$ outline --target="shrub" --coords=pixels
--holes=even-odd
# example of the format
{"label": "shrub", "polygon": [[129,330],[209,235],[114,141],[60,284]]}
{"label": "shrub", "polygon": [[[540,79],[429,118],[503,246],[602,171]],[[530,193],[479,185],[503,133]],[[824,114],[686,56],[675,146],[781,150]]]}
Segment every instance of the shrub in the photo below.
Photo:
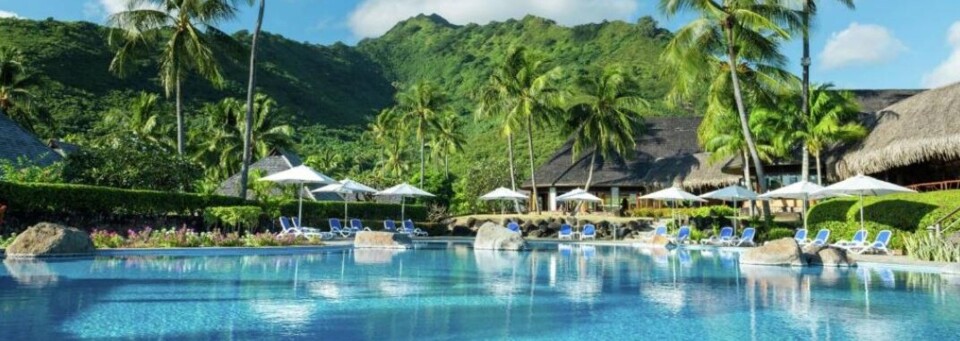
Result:
{"label": "shrub", "polygon": [[17,235],[15,232],[8,237],[5,238],[3,235],[0,235],[0,248],[5,248],[8,246],[16,239]]}
{"label": "shrub", "polygon": [[227,207],[210,207],[204,210],[204,221],[209,225],[224,225],[228,227],[234,227],[238,230],[245,229],[249,230],[256,226],[262,213],[262,209],[258,206],[229,206]]}
{"label": "shrub", "polygon": [[95,248],[161,248],[184,247],[226,247],[247,246],[252,247],[273,246],[310,245],[322,245],[321,241],[317,238],[306,238],[270,233],[247,234],[241,237],[237,232],[225,233],[218,230],[198,233],[190,229],[183,228],[177,229],[164,229],[156,230],[148,228],[138,231],[129,230],[126,239],[118,233],[101,230],[94,230],[91,235]]}
{"label": "shrub", "polygon": [[65,159],[62,173],[65,181],[73,183],[132,189],[144,189],[170,191],[187,191],[192,189],[192,184],[202,176],[202,170],[200,166],[154,145],[135,139],[125,139],[122,143],[101,148],[85,148],[71,154]]}
{"label": "shrub", "polygon": [[118,248],[123,247],[124,243],[124,238],[115,232],[94,229],[91,233],[90,236],[95,248]]}
{"label": "shrub", "polygon": [[791,238],[795,235],[795,231],[789,228],[777,227],[778,228],[773,228],[766,232],[766,234],[762,240],[767,241],[779,239],[784,238]]}
{"label": "shrub", "polygon": [[912,258],[920,260],[943,262],[956,262],[960,261],[960,245],[954,243],[946,239],[927,232],[920,231],[912,234],[903,234],[903,244],[907,254]]}

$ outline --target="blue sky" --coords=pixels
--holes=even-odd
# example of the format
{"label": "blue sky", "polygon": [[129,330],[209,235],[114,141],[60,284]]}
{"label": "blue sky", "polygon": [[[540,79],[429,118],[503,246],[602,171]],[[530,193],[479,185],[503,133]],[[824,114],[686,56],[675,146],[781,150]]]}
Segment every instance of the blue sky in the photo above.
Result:
{"label": "blue sky", "polygon": [[[857,0],[857,10],[851,11],[831,0],[821,0],[821,11],[812,40],[813,65],[811,78],[816,82],[831,82],[842,88],[925,88],[960,81],[960,1],[956,0]],[[532,14],[556,20],[560,24],[571,25],[608,20],[634,21],[641,16],[652,15],[666,28],[675,29],[683,25],[689,17],[665,18],[656,11],[658,0],[325,0],[269,0],[264,29],[295,40],[323,44],[341,41],[351,45],[363,38],[378,36],[398,21],[418,13],[438,13],[457,25],[474,22],[482,24],[494,20],[500,21]],[[0,15],[36,19],[51,17],[61,20],[83,20],[101,23],[107,14],[122,8],[124,0],[0,0]],[[240,18],[221,27],[230,32],[252,27],[255,19],[254,8],[244,8]],[[799,72],[800,43],[796,41],[786,45],[783,50],[791,59],[792,70]]]}

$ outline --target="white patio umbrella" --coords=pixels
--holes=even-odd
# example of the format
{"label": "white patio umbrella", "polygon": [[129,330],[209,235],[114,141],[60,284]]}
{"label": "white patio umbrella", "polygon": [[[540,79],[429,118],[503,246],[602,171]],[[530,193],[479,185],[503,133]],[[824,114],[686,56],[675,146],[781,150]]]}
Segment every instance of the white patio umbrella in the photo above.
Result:
{"label": "white patio umbrella", "polygon": [[724,201],[732,201],[736,210],[733,225],[735,232],[737,229],[737,223],[740,211],[737,205],[737,201],[756,200],[758,197],[757,193],[749,189],[736,185],[732,185],[701,195],[700,198],[721,200]]}
{"label": "white patio umbrella", "polygon": [[[816,194],[825,188],[817,184],[806,181],[801,181],[790,185],[782,187],[776,190],[770,191],[759,196],[762,199],[773,199],[777,198],[782,199],[797,199],[805,201],[815,199],[822,198],[822,195]],[[803,217],[804,229],[807,229],[807,212],[803,212]]]}
{"label": "white patio umbrella", "polygon": [[644,199],[657,200],[667,202],[672,202],[674,205],[674,210],[671,215],[675,216],[675,211],[678,202],[685,201],[705,202],[707,201],[695,195],[685,191],[677,187],[672,187],[665,189],[642,196],[639,198]]}
{"label": "white patio umbrella", "polygon": [[860,197],[860,210],[861,230],[864,226],[863,196],[878,196],[896,193],[908,193],[917,191],[911,189],[860,174],[829,186],[815,193],[818,195],[856,195]]}
{"label": "white patio umbrella", "polygon": [[401,196],[401,221],[403,221],[405,217],[405,203],[404,199],[407,197],[434,197],[434,195],[430,193],[406,183],[403,183],[375,193],[374,195],[383,196]]}
{"label": "white patio umbrella", "polygon": [[347,178],[338,182],[324,186],[311,192],[325,192],[342,194],[344,201],[345,214],[344,221],[348,220],[348,202],[345,194],[362,193],[374,193],[378,190]]}
{"label": "white patio umbrella", "polygon": [[[559,202],[568,201],[591,202],[602,202],[602,199],[580,188],[578,188],[568,192],[557,196],[555,200]],[[573,213],[576,214],[576,212]]]}
{"label": "white patio umbrella", "polygon": [[269,181],[281,184],[299,184],[299,199],[298,220],[302,225],[302,208],[304,185],[308,183],[329,184],[337,181],[304,165],[296,167],[261,178],[259,181]]}
{"label": "white patio umbrella", "polygon": [[[485,194],[480,197],[481,200],[489,201],[498,200],[527,200],[527,196],[521,193],[508,189],[504,187],[500,187],[490,192]],[[502,211],[503,214],[503,208]]]}

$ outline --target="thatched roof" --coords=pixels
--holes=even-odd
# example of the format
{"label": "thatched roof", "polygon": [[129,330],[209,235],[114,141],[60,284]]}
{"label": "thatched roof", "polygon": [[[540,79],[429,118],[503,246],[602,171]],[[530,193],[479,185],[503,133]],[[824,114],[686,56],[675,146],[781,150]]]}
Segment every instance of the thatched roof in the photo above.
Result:
{"label": "thatched roof", "polygon": [[[266,176],[299,166],[303,163],[298,156],[285,150],[273,150],[270,155],[257,161],[250,166],[250,170],[264,170]],[[238,188],[240,180],[240,173],[237,173],[221,183],[215,194],[230,196],[237,196]],[[306,185],[303,194],[304,198],[323,201],[342,201],[341,197],[335,193],[313,193],[309,191],[318,188],[322,185]],[[248,192],[248,199],[252,199],[252,193]],[[280,195],[279,190],[273,194]]]}
{"label": "thatched roof", "polygon": [[837,163],[836,168],[840,176],[847,177],[858,173],[871,174],[902,166],[934,160],[960,160],[960,122],[957,118],[960,113],[960,83],[951,85],[922,92],[883,109],[873,114],[868,126],[872,128],[870,134],[863,140],[851,146]]}
{"label": "thatched roof", "polygon": [[20,158],[26,158],[40,165],[48,165],[61,159],[60,155],[56,153],[31,133],[0,111],[0,159],[4,159],[12,161],[16,161]]}
{"label": "thatched roof", "polygon": [[[701,120],[699,117],[658,117],[646,119],[643,131],[638,134],[636,152],[629,161],[619,157],[604,160],[599,156],[595,168],[591,187],[665,187],[677,182],[688,188],[697,188],[705,186],[720,186],[736,182],[738,177],[720,173],[721,162],[711,163],[707,162],[707,154],[701,152],[697,142],[696,132]],[[584,185],[588,175],[592,153],[586,153],[573,160],[572,141],[567,141],[549,160],[536,171],[539,187],[580,187]],[[528,180],[523,187],[530,188],[532,183]]]}

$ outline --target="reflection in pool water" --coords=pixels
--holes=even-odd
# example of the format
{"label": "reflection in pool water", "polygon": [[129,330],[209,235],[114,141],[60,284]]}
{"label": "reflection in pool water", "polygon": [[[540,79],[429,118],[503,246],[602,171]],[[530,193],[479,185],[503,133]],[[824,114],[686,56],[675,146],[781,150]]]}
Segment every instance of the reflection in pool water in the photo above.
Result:
{"label": "reflection in pool water", "polygon": [[251,254],[201,256],[179,255],[118,256],[44,261],[6,260],[0,272],[0,326],[4,340],[103,338],[234,339],[492,339],[867,339],[955,339],[960,331],[960,285],[946,282],[935,274],[898,272],[882,268],[791,268],[739,266],[736,253],[714,250],[677,250],[540,243],[527,252],[473,250],[468,244],[420,244],[416,250],[342,250],[283,255]]}

